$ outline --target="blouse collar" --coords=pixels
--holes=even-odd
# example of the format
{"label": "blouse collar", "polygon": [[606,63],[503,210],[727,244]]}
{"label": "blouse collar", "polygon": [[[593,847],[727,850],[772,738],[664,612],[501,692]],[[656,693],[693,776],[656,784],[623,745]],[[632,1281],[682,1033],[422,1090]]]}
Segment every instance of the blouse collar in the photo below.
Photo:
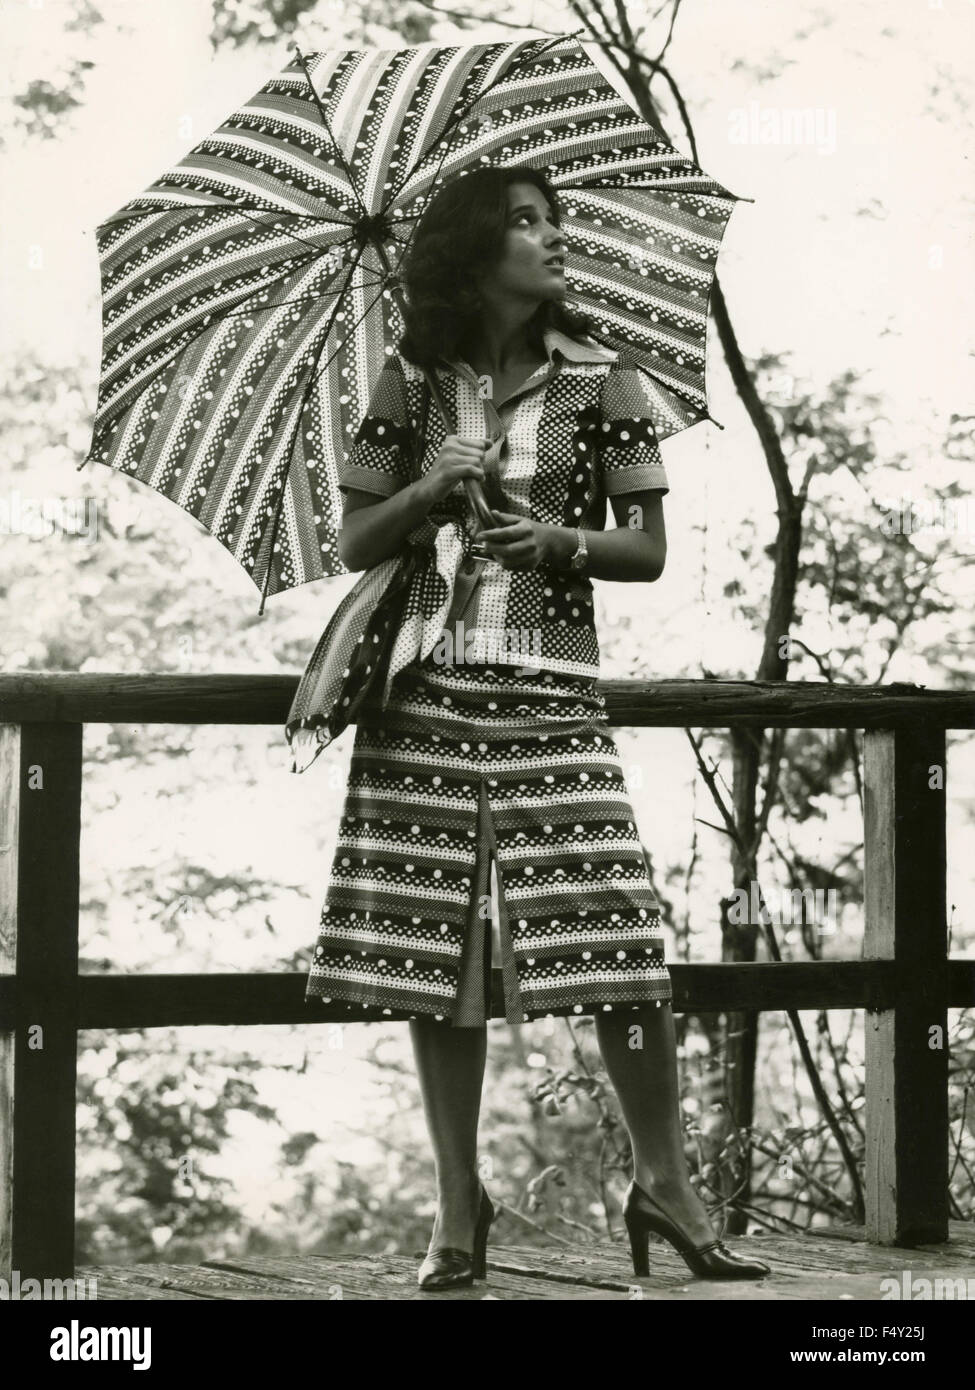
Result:
{"label": "blouse collar", "polygon": [[[545,328],[543,332],[543,342],[548,363],[553,363],[556,352],[569,362],[587,362],[604,363],[613,359],[616,354],[614,350],[603,346],[586,344],[555,328]],[[462,365],[459,361],[450,359],[441,354],[440,361],[455,368]]]}

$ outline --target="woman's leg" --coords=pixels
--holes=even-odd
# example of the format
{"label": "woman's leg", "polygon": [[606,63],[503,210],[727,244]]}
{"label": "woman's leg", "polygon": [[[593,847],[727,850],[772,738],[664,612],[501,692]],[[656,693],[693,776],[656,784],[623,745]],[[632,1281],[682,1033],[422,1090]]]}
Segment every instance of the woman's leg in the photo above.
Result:
{"label": "woman's leg", "polygon": [[597,1041],[611,1081],[618,1096],[632,1145],[635,1182],[648,1193],[697,1245],[716,1237],[705,1206],[691,1185],[682,1142],[675,1035],[670,1003],[606,1013],[597,1010],[594,1015]]}
{"label": "woman's leg", "polygon": [[427,1126],[433,1150],[436,1173],[438,1210],[429,1248],[450,1246],[471,1252],[480,1199],[480,1182],[477,1170],[477,1130],[486,1055],[487,1027],[454,1027],[421,1018],[409,1023]]}

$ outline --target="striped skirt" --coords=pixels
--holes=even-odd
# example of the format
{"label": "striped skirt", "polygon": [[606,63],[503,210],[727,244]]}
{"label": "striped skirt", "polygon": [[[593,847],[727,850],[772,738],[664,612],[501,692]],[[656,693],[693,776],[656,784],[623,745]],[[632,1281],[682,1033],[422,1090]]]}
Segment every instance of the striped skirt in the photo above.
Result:
{"label": "striped skirt", "polygon": [[366,706],[358,721],[339,832],[305,996],[308,1003],[322,1002],[380,1018],[428,1016],[453,1026],[481,1026],[491,1014],[491,963],[501,966],[506,1020],[511,1023],[671,1001],[671,984],[664,958],[659,906],[653,892],[618,753],[595,680],[548,673],[520,674],[516,667],[437,663],[430,657],[399,672],[386,707]]}

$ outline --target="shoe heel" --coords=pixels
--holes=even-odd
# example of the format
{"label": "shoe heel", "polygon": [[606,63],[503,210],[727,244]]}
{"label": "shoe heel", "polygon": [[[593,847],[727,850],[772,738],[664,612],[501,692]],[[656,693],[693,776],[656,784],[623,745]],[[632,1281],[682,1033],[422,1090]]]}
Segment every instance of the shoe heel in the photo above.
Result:
{"label": "shoe heel", "polygon": [[633,1265],[634,1275],[638,1277],[649,1277],[649,1233],[646,1228],[634,1222],[626,1222]]}
{"label": "shoe heel", "polygon": [[486,1252],[489,1230],[495,1214],[493,1206],[482,1187],[482,1201],[474,1241],[472,1256],[472,1269],[473,1279],[486,1280]]}
{"label": "shoe heel", "polygon": [[627,1192],[623,1214],[629,1237],[635,1275],[646,1277],[649,1272],[649,1231],[662,1236],[682,1258],[692,1273],[702,1278],[759,1278],[771,1273],[770,1267],[759,1261],[749,1261],[728,1250],[718,1236],[697,1246],[651,1198],[633,1182]]}

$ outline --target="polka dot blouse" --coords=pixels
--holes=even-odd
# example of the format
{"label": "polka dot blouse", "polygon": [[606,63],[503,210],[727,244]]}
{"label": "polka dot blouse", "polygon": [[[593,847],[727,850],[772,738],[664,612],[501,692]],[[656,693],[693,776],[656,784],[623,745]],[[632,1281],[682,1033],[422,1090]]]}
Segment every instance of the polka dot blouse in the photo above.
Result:
{"label": "polka dot blouse", "polygon": [[[484,383],[465,362],[441,360],[436,379],[460,436],[492,439],[493,462],[509,503],[506,510],[549,524],[599,531],[605,529],[608,497],[650,490],[669,491],[643,376],[627,354],[582,341],[550,328],[544,335],[547,361],[497,406]],[[592,582],[587,575],[543,565],[533,570],[506,570],[494,559],[478,564],[472,578],[459,567],[445,628],[445,642],[465,643],[465,661],[488,661],[572,675],[599,677],[599,649],[594,620]],[[421,369],[397,352],[385,362],[353,446],[340,469],[340,486],[388,496],[411,483],[412,447],[421,413],[424,379]],[[429,471],[448,433],[437,411],[430,408],[420,471]],[[468,509],[461,488],[449,499],[460,514]]]}

